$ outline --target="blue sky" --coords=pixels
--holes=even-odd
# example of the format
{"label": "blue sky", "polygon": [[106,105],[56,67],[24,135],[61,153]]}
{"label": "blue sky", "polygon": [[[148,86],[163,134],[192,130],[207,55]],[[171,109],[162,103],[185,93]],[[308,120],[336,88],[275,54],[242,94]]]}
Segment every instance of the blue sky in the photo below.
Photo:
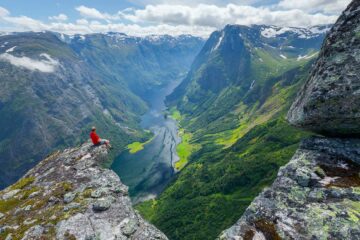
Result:
{"label": "blue sky", "polygon": [[281,26],[300,26],[304,27],[313,25],[333,23],[351,0],[235,0],[231,1],[225,0],[210,0],[206,1],[198,0],[95,0],[88,1],[80,0],[64,0],[60,1],[44,0],[31,1],[27,0],[0,0],[0,30],[5,31],[40,31],[47,30],[60,32],[68,34],[102,32],[113,31],[124,32],[131,35],[168,34],[174,35],[183,34],[191,34],[201,36],[206,36],[213,31],[221,28],[227,24],[241,24],[245,25],[256,24],[269,24]]}

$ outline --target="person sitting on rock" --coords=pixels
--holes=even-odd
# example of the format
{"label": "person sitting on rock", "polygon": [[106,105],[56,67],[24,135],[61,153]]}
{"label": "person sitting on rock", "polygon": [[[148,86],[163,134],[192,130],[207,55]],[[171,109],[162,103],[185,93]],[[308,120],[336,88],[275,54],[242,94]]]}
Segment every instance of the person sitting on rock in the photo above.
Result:
{"label": "person sitting on rock", "polygon": [[96,133],[96,128],[94,125],[91,130],[90,137],[94,145],[95,146],[105,145],[104,144],[108,147],[111,147],[110,142],[110,141],[105,139],[101,139]]}

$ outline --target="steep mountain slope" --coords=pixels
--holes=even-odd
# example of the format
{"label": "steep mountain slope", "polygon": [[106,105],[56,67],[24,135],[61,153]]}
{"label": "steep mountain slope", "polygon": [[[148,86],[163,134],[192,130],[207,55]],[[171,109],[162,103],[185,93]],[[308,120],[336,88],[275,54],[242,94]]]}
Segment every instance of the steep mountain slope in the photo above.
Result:
{"label": "steep mountain slope", "polygon": [[280,76],[290,69],[303,65],[316,55],[324,37],[324,27],[313,28],[313,32],[307,29],[289,28],[279,28],[271,26],[254,26],[250,28],[245,26],[229,26],[221,31],[213,33],[196,59],[189,74],[179,87],[168,98],[169,104],[175,104],[182,113],[191,114],[194,121],[188,126],[192,129],[201,128],[202,124],[216,124],[216,120],[227,114],[241,101],[251,106],[255,105],[256,101],[264,95],[261,90],[267,83],[269,79]]}
{"label": "steep mountain slope", "polygon": [[187,73],[193,60],[203,45],[204,40],[200,38],[187,35],[182,35],[175,37],[166,35],[162,36],[149,36],[144,38],[128,36],[121,33],[110,33],[106,34],[75,35],[70,39],[64,38],[70,45],[91,67],[104,74],[107,78],[124,82],[129,88],[133,92],[140,96],[145,97],[149,89],[163,85],[176,78]]}
{"label": "steep mountain slope", "polygon": [[[309,134],[289,126],[285,120],[285,115],[299,88],[308,75],[309,70],[324,37],[325,33],[313,33],[322,31],[299,29],[285,29],[263,26],[227,26],[224,30],[213,33],[196,59],[188,76],[173,94],[168,97],[168,103],[176,108],[181,114],[181,127],[190,139],[189,144],[195,149],[188,164],[179,174],[177,178],[157,200],[146,202],[138,206],[143,215],[161,229],[172,239],[214,239],[222,230],[236,221],[257,194],[266,186],[270,185],[275,178],[279,167],[287,163],[295,151],[301,139]],[[266,33],[275,31],[272,35]]]}
{"label": "steep mountain slope", "polygon": [[317,61],[309,77],[301,89],[288,114],[289,123],[324,134],[324,137],[315,137],[304,140],[294,156],[288,164],[279,171],[277,178],[271,187],[262,192],[251,204],[239,221],[232,227],[222,233],[219,239],[360,239],[359,219],[360,215],[360,151],[359,128],[359,96],[358,92],[360,80],[356,77],[360,74],[358,53],[360,49],[359,27],[360,21],[360,1],[352,1],[333,27],[326,39]]}
{"label": "steep mountain slope", "polygon": [[[159,41],[152,43],[145,39],[132,38],[145,43],[138,43],[134,48],[132,43],[115,42],[115,34],[82,36],[67,36],[48,32],[43,33],[17,33],[0,37],[0,82],[2,86],[0,90],[0,124],[4,127],[0,134],[0,162],[3,167],[0,171],[0,189],[12,183],[39,160],[55,148],[59,148],[71,145],[87,138],[88,128],[92,125],[97,125],[101,136],[111,139],[114,147],[112,157],[118,153],[126,144],[144,137],[143,133],[138,126],[139,117],[147,108],[144,95],[146,89],[176,79],[185,69],[191,56],[195,56],[202,43],[202,39],[187,37],[179,37],[179,41],[184,45],[189,44],[189,49],[179,51],[173,54],[185,56],[171,60],[174,49],[168,42],[177,42],[177,37],[167,41],[167,37],[158,37]],[[171,62],[175,67],[162,70],[161,74],[151,66],[156,65],[157,69],[161,69],[163,62]],[[139,64],[130,69],[131,59],[135,62],[141,59]],[[141,91],[132,91],[133,84],[137,85]],[[147,46],[153,50],[142,51],[143,45]],[[134,79],[140,79],[147,75],[142,82]],[[157,59],[151,56],[158,52]],[[87,44],[81,43],[89,37]],[[165,77],[159,81],[160,76]],[[145,88],[140,88],[141,83]]]}
{"label": "steep mountain slope", "polygon": [[167,240],[166,236],[154,227],[146,222],[133,210],[126,186],[122,184],[118,176],[110,170],[101,168],[100,164],[106,160],[108,152],[105,146],[94,147],[89,142],[77,147],[55,152],[42,161],[15,184],[0,192],[0,238],[17,240],[52,239],[130,239],[145,240],[158,239]]}

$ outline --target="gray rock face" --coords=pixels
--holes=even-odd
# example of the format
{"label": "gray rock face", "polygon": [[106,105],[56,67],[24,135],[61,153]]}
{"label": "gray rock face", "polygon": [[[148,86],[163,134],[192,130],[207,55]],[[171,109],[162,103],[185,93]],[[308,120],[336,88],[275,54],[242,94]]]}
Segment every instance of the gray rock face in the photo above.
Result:
{"label": "gray rock face", "polygon": [[73,192],[69,192],[70,193],[66,193],[64,196],[64,201],[65,203],[69,203],[73,201],[75,199],[76,195],[77,194]]}
{"label": "gray rock face", "polygon": [[[348,156],[359,150],[360,139],[350,139],[346,140],[338,139],[313,138],[304,141],[290,162],[278,172],[278,177],[271,187],[265,191],[255,199],[238,222],[231,228],[223,232],[219,239],[348,239],[360,239],[360,229],[358,224],[360,217],[360,164],[346,156],[344,149],[349,152]],[[324,150],[324,144],[328,144],[328,149]],[[325,175],[318,173],[320,168]],[[306,176],[306,181],[303,181],[303,176]],[[299,168],[301,177],[299,182]]]}
{"label": "gray rock face", "polygon": [[[107,152],[106,146],[94,147],[88,142],[79,147],[57,152],[48,157],[27,173],[19,182],[0,193],[0,198],[10,202],[15,206],[7,212],[4,212],[0,221],[0,226],[7,226],[1,231],[18,238],[20,232],[24,232],[22,239],[76,239],[80,240],[91,239],[109,240],[116,239],[161,239],[165,240],[168,238],[153,226],[145,221],[141,217],[133,208],[127,192],[127,187],[122,184],[118,176],[111,170],[100,167],[101,163],[106,160]],[[25,213],[27,218],[23,220]]]}
{"label": "gray rock face", "polygon": [[24,237],[23,236],[22,240],[29,240],[36,239],[40,239],[44,231],[44,227],[37,225],[35,225],[25,232]]}
{"label": "gray rock face", "polygon": [[93,204],[93,210],[96,211],[104,211],[110,208],[113,201],[113,199],[108,197],[106,198],[104,198],[96,200]]}
{"label": "gray rock face", "polygon": [[325,41],[317,62],[309,78],[300,92],[292,106],[288,114],[288,120],[293,125],[329,136],[360,136],[360,40],[360,1],[353,1],[338,20]]}

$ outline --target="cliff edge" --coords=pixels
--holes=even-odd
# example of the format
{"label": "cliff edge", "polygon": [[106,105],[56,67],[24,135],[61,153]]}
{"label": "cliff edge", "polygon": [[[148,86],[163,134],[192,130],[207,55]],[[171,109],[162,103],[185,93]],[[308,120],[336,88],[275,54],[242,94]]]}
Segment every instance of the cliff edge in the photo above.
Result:
{"label": "cliff edge", "polygon": [[277,178],[271,187],[263,191],[251,204],[237,223],[220,235],[219,239],[243,240],[254,239],[260,240],[275,239],[352,239],[360,239],[360,229],[359,225],[360,215],[360,113],[360,1],[353,1],[344,12],[332,29],[325,41],[314,69],[297,97],[288,114],[288,120],[292,125],[318,133],[324,137],[314,137],[304,140],[295,154],[288,164],[280,169]]}
{"label": "cliff edge", "polygon": [[88,142],[79,147],[53,153],[31,170],[15,184],[0,192],[0,239],[12,240],[19,239],[100,239],[134,239],[138,240],[161,239],[167,239],[167,237],[153,226],[145,221],[141,217],[132,207],[126,186],[122,184],[118,176],[111,170],[100,167],[101,163],[106,160],[108,151],[105,146],[95,147]]}

